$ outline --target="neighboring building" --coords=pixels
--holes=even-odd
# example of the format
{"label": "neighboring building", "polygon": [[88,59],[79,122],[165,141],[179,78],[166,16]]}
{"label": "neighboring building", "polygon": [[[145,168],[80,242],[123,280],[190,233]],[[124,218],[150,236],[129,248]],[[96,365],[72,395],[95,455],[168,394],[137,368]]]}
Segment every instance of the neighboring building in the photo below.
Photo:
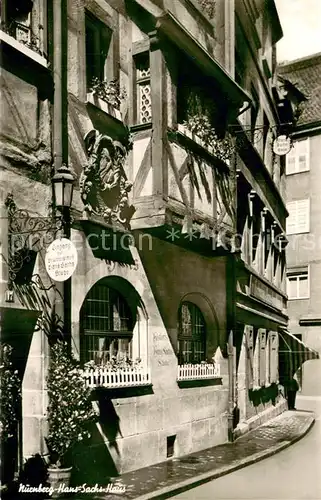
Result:
{"label": "neighboring building", "polygon": [[[249,402],[249,393],[254,399],[258,389],[267,387],[279,380],[278,359],[279,333],[287,324],[285,281],[285,245],[280,244],[285,238],[285,221],[287,214],[284,197],[285,191],[284,158],[273,153],[273,141],[280,132],[279,97],[275,87],[276,54],[275,43],[283,36],[274,2],[265,2],[263,11],[258,10],[255,2],[236,2],[235,43],[235,80],[250,94],[252,103],[239,117],[244,132],[236,132],[237,160],[237,232],[242,239],[240,253],[235,260],[236,295],[235,300],[236,342],[238,362],[236,375],[238,389],[236,396],[240,420],[239,429],[248,422],[254,422],[258,412],[266,410],[271,403],[257,405]],[[281,380],[284,374],[280,373]]]}
{"label": "neighboring building", "polygon": [[[321,207],[320,194],[321,176],[320,165],[321,143],[321,54],[320,53],[282,64],[278,68],[278,74],[306,97],[301,106],[301,112],[292,135],[293,147],[286,160],[286,173],[287,207],[290,215],[287,221],[287,232],[289,243],[287,250],[287,283],[289,326],[290,331],[320,353],[321,347],[321,261],[320,256],[321,234]],[[302,385],[302,392],[307,395],[321,395],[321,362],[309,361],[303,365],[302,370],[298,375]]]}
{"label": "neighboring building", "polygon": [[[286,216],[284,158],[272,154],[272,145],[280,124],[278,93],[272,92],[275,72],[275,43],[283,36],[273,0],[261,3],[253,0],[209,2],[186,0],[161,1],[67,0],[67,15],[62,1],[10,2],[1,2],[5,29],[1,31],[2,71],[2,171],[2,245],[1,284],[2,339],[14,346],[14,362],[22,378],[22,425],[20,431],[20,458],[45,452],[47,398],[44,381],[49,357],[48,337],[61,333],[60,317],[64,317],[64,333],[81,362],[102,366],[100,380],[89,367],[85,376],[90,387],[104,386],[98,399],[101,420],[92,441],[77,458],[86,462],[85,470],[80,466],[82,481],[90,481],[88,464],[94,464],[97,479],[102,468],[103,478],[226,442],[240,420],[238,429],[259,423],[258,415],[271,416],[285,409],[284,399],[277,393],[279,332],[287,327],[284,236]],[[78,265],[70,280],[63,284],[51,280],[45,270],[44,254],[49,242],[62,232],[54,229],[51,177],[65,162],[72,170],[76,183],[68,234],[78,250]],[[228,385],[227,341],[232,330],[234,343],[233,387]]]}

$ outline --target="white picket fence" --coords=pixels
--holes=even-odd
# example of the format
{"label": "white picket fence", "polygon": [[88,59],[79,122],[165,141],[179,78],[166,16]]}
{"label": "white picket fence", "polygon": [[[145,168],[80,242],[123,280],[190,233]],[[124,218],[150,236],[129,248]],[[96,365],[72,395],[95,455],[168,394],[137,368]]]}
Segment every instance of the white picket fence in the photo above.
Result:
{"label": "white picket fence", "polygon": [[207,379],[211,379],[220,377],[220,364],[215,364],[203,363],[201,364],[186,364],[178,366],[178,373],[177,380],[181,381],[182,380],[190,380]]}
{"label": "white picket fence", "polygon": [[86,385],[91,388],[100,387],[112,388],[123,387],[129,387],[149,385],[151,382],[150,371],[144,368],[130,369],[132,368],[124,369],[112,370],[101,367],[102,368],[88,369],[84,369],[83,373],[86,381]]}

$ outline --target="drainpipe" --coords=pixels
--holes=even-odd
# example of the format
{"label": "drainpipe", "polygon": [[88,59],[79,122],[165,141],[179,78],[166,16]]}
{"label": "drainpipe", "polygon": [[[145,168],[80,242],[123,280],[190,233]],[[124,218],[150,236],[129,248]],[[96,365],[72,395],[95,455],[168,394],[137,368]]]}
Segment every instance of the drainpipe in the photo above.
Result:
{"label": "drainpipe", "polygon": [[[54,174],[63,164],[68,165],[68,110],[67,85],[67,0],[53,0],[52,4],[53,24],[53,46],[52,50],[53,72],[54,92],[53,115],[53,144]],[[64,325],[64,331],[67,336],[68,345],[70,345],[70,301],[71,288],[69,279],[67,282],[60,283],[56,283],[56,287],[59,293],[56,294],[55,311],[63,319]],[[63,229],[64,237],[70,238],[70,214],[69,209],[63,208],[61,214],[63,218]]]}
{"label": "drainpipe", "polygon": [[53,0],[53,70],[54,92],[53,119],[53,146],[54,166],[55,174],[62,165],[63,161],[63,97],[62,93],[63,75],[63,51],[62,28],[62,4],[63,0]]}
{"label": "drainpipe", "polygon": [[228,374],[229,382],[228,386],[229,388],[228,411],[228,440],[233,443],[234,439],[234,355],[233,336],[233,332],[231,329],[228,339],[227,349],[228,355]]}

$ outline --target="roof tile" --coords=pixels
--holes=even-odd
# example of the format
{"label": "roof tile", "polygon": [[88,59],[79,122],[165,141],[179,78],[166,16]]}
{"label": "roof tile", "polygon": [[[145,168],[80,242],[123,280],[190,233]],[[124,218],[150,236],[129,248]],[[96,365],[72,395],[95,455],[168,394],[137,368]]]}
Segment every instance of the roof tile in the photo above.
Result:
{"label": "roof tile", "polygon": [[279,65],[278,70],[279,75],[288,80],[294,85],[309,99],[303,103],[302,107],[303,111],[298,121],[297,125],[301,125],[319,121],[321,120],[321,52],[304,58],[295,60],[288,63],[286,62]]}

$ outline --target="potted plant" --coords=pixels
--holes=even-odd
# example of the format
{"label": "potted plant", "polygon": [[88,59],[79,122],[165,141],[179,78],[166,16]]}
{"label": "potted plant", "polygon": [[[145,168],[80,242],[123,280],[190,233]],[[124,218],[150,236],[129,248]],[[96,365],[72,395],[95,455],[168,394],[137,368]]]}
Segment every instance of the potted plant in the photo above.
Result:
{"label": "potted plant", "polygon": [[1,491],[6,488],[9,483],[13,480],[14,476],[16,447],[17,447],[17,428],[19,419],[21,398],[21,382],[18,375],[18,371],[13,369],[11,360],[12,348],[9,344],[0,344],[0,398],[1,402],[0,421],[1,460]]}
{"label": "potted plant", "polygon": [[55,492],[52,496],[56,499],[59,495],[59,486],[63,483],[67,486],[71,477],[70,453],[74,445],[80,441],[90,438],[89,425],[97,420],[90,398],[90,389],[86,387],[80,363],[68,354],[67,343],[58,340],[51,348],[51,356],[47,379],[47,386],[49,403],[48,408],[48,421],[49,431],[46,440],[50,458],[50,464],[48,468],[49,481]]}
{"label": "potted plant", "polygon": [[99,103],[99,107],[108,113],[114,116],[119,119],[121,119],[120,107],[123,100],[126,99],[127,95],[125,88],[121,87],[118,80],[100,80],[96,76],[92,80],[91,85],[89,91],[90,92],[87,97],[89,101],[96,105],[98,105],[97,99],[104,101]]}
{"label": "potted plant", "polygon": [[197,87],[192,87],[189,91],[187,101],[186,118],[183,122],[182,127],[179,123],[178,129],[192,138],[196,142],[202,146],[222,161],[226,162],[230,159],[231,153],[231,145],[228,138],[222,139],[219,138],[213,125],[213,121],[212,117],[215,116],[216,110],[211,99],[207,96],[205,96],[201,88]]}

